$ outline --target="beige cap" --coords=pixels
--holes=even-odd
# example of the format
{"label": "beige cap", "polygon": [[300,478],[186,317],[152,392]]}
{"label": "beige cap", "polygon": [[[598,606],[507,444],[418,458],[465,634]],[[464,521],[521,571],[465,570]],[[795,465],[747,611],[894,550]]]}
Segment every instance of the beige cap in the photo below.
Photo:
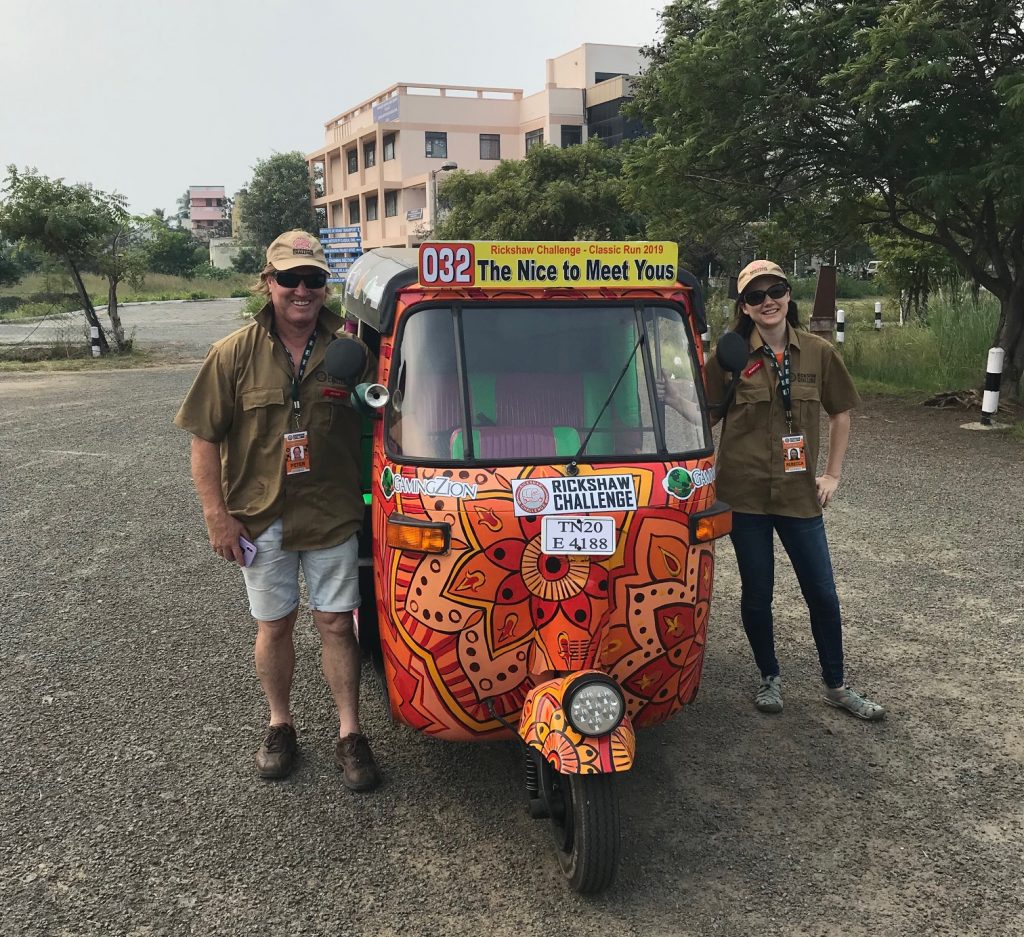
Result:
{"label": "beige cap", "polygon": [[292,230],[278,236],[268,248],[266,254],[268,262],[277,270],[283,271],[305,266],[316,267],[328,273],[331,272],[325,258],[323,247],[317,238],[303,230]]}
{"label": "beige cap", "polygon": [[754,279],[760,276],[773,276],[788,281],[785,273],[781,267],[773,262],[764,259],[753,261],[741,270],[737,279],[737,293],[741,295],[748,284]]}

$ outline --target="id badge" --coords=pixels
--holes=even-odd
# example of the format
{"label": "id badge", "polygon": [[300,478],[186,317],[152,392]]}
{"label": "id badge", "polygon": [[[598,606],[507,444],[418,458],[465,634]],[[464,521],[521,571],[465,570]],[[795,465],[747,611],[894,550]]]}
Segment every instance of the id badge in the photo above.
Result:
{"label": "id badge", "polygon": [[782,436],[782,447],[785,473],[805,472],[807,470],[805,450],[805,437],[801,434]]}
{"label": "id badge", "polygon": [[310,471],[310,462],[308,433],[303,431],[284,434],[284,445],[285,467],[286,477]]}

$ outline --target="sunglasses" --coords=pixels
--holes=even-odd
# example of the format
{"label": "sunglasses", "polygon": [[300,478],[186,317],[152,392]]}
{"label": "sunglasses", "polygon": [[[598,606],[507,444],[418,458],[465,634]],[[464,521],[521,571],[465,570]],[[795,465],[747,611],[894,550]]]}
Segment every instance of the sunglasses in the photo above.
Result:
{"label": "sunglasses", "polygon": [[765,290],[752,290],[744,293],[741,298],[746,305],[753,306],[761,306],[765,301],[766,297],[776,300],[782,299],[790,290],[790,286],[784,283],[780,283],[772,286]]}
{"label": "sunglasses", "polygon": [[326,285],[328,277],[324,271],[302,274],[290,271],[275,271],[272,276],[280,286],[289,289],[297,288],[301,282],[309,289],[313,290],[322,288]]}

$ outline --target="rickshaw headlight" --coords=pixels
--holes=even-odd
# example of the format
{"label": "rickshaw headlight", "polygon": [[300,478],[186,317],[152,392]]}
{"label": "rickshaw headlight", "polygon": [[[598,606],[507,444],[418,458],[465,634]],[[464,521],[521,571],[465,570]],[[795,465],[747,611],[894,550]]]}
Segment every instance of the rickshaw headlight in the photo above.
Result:
{"label": "rickshaw headlight", "polygon": [[618,686],[606,678],[594,675],[583,677],[569,688],[562,704],[570,725],[581,734],[591,736],[610,733],[621,723],[625,713],[624,697]]}

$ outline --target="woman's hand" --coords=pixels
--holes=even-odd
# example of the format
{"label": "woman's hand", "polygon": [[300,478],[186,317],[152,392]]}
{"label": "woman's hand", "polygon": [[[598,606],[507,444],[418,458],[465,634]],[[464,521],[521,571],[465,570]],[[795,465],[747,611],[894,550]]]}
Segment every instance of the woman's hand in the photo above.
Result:
{"label": "woman's hand", "polygon": [[[693,402],[696,398],[694,385],[692,381],[673,380],[668,377],[664,371],[660,371],[659,375],[656,379],[656,392],[658,400],[666,404],[682,414],[688,402]],[[683,388],[688,385],[686,394]]]}
{"label": "woman's hand", "polygon": [[822,508],[826,508],[831,501],[839,485],[839,478],[829,474],[824,474],[816,478],[817,495],[819,504]]}

